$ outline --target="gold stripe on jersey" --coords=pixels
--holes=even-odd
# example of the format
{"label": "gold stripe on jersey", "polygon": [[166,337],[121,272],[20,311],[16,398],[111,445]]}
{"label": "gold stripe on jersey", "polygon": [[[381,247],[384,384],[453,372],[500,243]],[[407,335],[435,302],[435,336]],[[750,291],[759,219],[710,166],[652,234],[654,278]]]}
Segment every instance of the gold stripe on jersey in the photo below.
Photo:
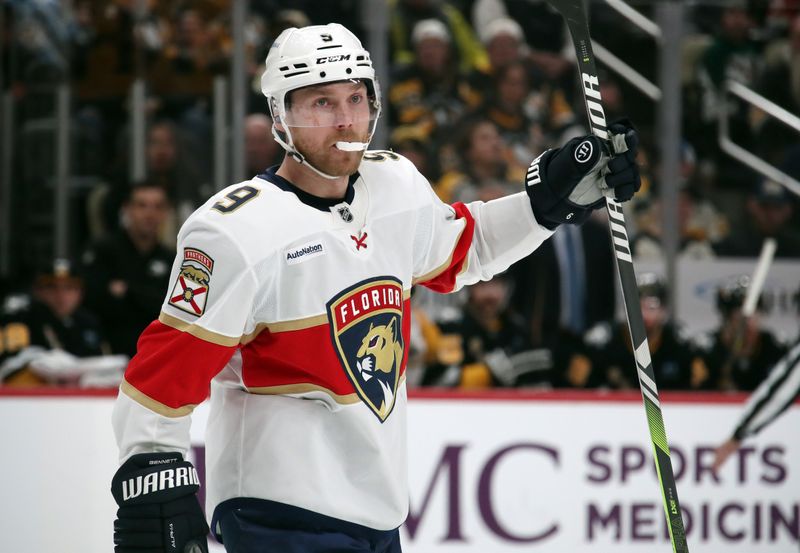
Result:
{"label": "gold stripe on jersey", "polygon": [[[273,333],[302,330],[316,326],[324,325],[328,323],[328,318],[326,314],[291,320],[268,323],[259,323],[256,327],[254,331],[242,337],[241,344],[247,344],[253,341],[262,331],[266,329]],[[410,298],[410,289],[403,290],[403,299],[404,301]]]}
{"label": "gold stripe on jersey", "polygon": [[140,391],[123,378],[120,388],[121,392],[125,393],[130,398],[146,408],[156,413],[169,418],[177,418],[190,415],[197,405],[189,404],[176,408],[169,407],[153,399]]}
{"label": "gold stripe on jersey", "polygon": [[324,314],[292,320],[279,322],[263,323],[268,330],[273,333],[300,330],[326,324],[328,321],[327,315]]}
{"label": "gold stripe on jersey", "polygon": [[[464,221],[464,226],[459,233],[455,241],[450,254],[443,264],[423,275],[416,277],[412,280],[413,284],[423,283],[435,278],[445,271],[450,266],[457,247],[463,234],[467,227],[466,221]],[[465,271],[467,263],[465,261],[464,265],[459,273],[459,275]]]}
{"label": "gold stripe on jersey", "polygon": [[204,328],[194,323],[189,323],[179,318],[169,315],[162,311],[159,316],[158,320],[162,323],[179,331],[185,332],[205,341],[219,345],[229,347],[233,347],[239,345],[241,338],[219,334]]}
{"label": "gold stripe on jersey", "polygon": [[301,384],[294,384],[275,386],[246,388],[249,393],[261,395],[284,395],[299,394],[318,391],[325,393],[331,397],[336,403],[344,405],[356,404],[361,401],[356,393],[341,395],[337,394],[326,388],[316,385],[307,383]]}
{"label": "gold stripe on jersey", "polygon": [[253,341],[260,333],[266,329],[273,333],[301,330],[317,326],[323,325],[327,323],[327,316],[323,315],[317,315],[315,316],[282,322],[270,323],[258,323],[254,331],[246,335],[241,338],[241,344],[245,345]]}
{"label": "gold stripe on jersey", "polygon": [[[249,387],[245,389],[249,393],[260,395],[283,395],[300,394],[318,391],[328,394],[336,403],[343,405],[348,405],[360,403],[362,401],[356,393],[343,395],[339,395],[324,387],[308,383],[301,383],[299,384],[293,384],[263,387]],[[398,387],[402,385],[406,379],[405,373],[400,376],[398,383]]]}

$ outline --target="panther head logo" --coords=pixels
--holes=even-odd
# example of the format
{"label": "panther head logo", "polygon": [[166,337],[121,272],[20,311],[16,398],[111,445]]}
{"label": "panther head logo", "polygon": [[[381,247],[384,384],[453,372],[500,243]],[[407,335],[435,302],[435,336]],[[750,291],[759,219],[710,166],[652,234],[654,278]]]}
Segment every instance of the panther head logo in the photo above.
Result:
{"label": "panther head logo", "polygon": [[363,339],[356,357],[356,366],[365,383],[375,378],[383,393],[383,402],[379,407],[380,412],[385,412],[393,406],[394,398],[393,386],[388,380],[400,366],[403,356],[403,349],[401,344],[398,340],[397,319],[393,318],[388,324],[376,326],[371,323],[368,333]]}

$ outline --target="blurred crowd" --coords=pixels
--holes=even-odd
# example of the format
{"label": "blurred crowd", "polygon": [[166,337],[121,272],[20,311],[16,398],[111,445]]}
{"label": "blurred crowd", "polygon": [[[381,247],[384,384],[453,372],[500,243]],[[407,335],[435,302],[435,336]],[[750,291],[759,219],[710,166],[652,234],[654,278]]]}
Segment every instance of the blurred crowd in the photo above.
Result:
{"label": "blurred crowd", "polygon": [[[0,288],[0,385],[115,386],[143,328],[159,315],[174,257],[177,228],[214,191],[214,78],[231,74],[231,0],[164,1],[142,0],[2,0],[2,88],[14,101],[14,148],[12,212],[14,274]],[[570,38],[559,14],[539,0],[387,0],[390,81],[383,84],[383,116],[389,148],[412,160],[444,202],[490,200],[521,190],[526,166],[539,154],[585,132],[585,117]],[[581,227],[562,226],[543,246],[498,277],[444,297],[418,286],[412,291],[412,337],[407,371],[409,385],[468,388],[535,387],[637,389],[638,385],[627,326],[615,316],[618,297],[612,248],[601,212]],[[693,259],[757,256],[766,237],[776,238],[778,259],[800,259],[800,218],[795,197],[779,184],[763,178],[720,151],[716,132],[720,109],[728,116],[732,140],[800,180],[800,136],[765,113],[723,92],[726,78],[742,83],[794,114],[800,114],[800,2],[793,0],[732,0],[687,6],[687,29],[682,51],[683,137],[677,186],[680,254]],[[762,327],[759,315],[742,317],[742,304],[749,285],[746,275],[729,280],[715,291],[719,325],[704,335],[687,336],[670,312],[668,283],[653,273],[639,275],[641,306],[659,388],[683,390],[753,390],[788,347]],[[247,178],[281,161],[283,151],[270,136],[271,120],[258,83],[272,38],[287,27],[339,21],[366,40],[359,1],[250,0],[245,32],[246,69],[249,83],[244,134]],[[631,116],[644,140],[639,151],[644,186],[628,208],[631,243],[636,260],[663,259],[659,156],[653,102],[604,69],[600,76],[607,119]],[[71,258],[52,260],[53,89],[66,81],[72,91],[70,180]],[[599,2],[591,2],[593,33],[599,42],[655,81],[657,45]],[[136,78],[146,81],[145,178],[131,180],[130,92]],[[653,16],[653,2],[635,4],[645,15]]]}

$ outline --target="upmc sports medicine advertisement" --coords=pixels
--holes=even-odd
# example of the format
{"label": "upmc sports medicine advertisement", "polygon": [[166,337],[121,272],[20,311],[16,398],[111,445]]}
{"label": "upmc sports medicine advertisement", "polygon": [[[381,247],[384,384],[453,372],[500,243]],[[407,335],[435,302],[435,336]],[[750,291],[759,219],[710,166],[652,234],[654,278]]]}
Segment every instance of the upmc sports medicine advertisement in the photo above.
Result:
{"label": "upmc sports medicine advertisement", "polygon": [[[402,533],[405,553],[634,553],[672,552],[665,533],[659,487],[656,480],[644,410],[638,394],[517,393],[501,392],[457,399],[437,392],[413,392],[409,407],[410,489],[411,512]],[[108,488],[118,460],[110,420],[114,398],[111,393],[63,392],[16,394],[0,391],[0,552],[19,553],[63,552],[106,553],[112,550],[112,525],[116,508]],[[692,553],[800,553],[800,407],[798,403],[730,460],[717,480],[709,469],[713,448],[729,434],[742,408],[743,396],[664,394],[662,404]],[[202,452],[207,407],[204,403],[194,413],[192,432],[195,452]]]}
{"label": "upmc sports medicine advertisement", "polygon": [[[404,534],[405,549],[412,553],[457,552],[636,552],[671,551],[643,407],[634,394],[625,401],[439,401],[416,398],[410,411],[411,445],[411,511]],[[714,447],[730,433],[742,405],[667,402],[663,408],[690,550],[706,553],[800,552],[800,409],[796,406],[730,459],[717,478],[710,470]]]}

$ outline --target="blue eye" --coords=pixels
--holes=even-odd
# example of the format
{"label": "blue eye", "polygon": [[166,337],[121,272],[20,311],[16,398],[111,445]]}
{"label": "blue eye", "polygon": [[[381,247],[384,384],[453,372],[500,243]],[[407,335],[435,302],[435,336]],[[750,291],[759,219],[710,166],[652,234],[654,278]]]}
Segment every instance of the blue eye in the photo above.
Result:
{"label": "blue eye", "polygon": [[358,94],[351,96],[351,103],[357,104],[362,102],[363,100],[363,96],[359,94]]}

